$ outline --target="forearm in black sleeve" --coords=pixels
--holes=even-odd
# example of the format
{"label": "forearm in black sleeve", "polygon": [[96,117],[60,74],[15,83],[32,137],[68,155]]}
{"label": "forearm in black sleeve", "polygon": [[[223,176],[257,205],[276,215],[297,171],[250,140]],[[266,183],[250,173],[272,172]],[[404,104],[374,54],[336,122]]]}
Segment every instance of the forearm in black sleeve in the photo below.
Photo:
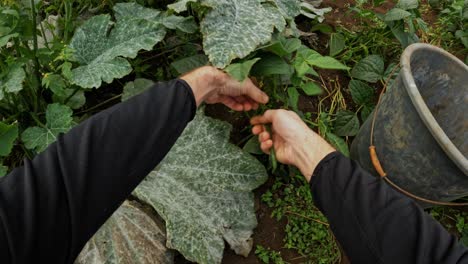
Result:
{"label": "forearm in black sleeve", "polygon": [[81,249],[88,240],[141,181],[164,157],[195,113],[196,105],[191,89],[183,80],[175,80],[170,82],[158,84],[142,94],[93,116],[64,135],[59,136],[56,143],[50,145],[46,150],[31,161],[26,160],[24,166],[16,169],[0,180],[0,263],[72,263]]}
{"label": "forearm in black sleeve", "polygon": [[357,163],[336,152],[327,156],[317,167],[311,180],[311,187],[315,202],[319,208],[329,220],[332,230],[352,263],[452,263],[468,263],[467,249],[460,244],[455,236],[449,234],[441,225],[425,212],[413,201],[394,190],[381,180],[364,171]]}

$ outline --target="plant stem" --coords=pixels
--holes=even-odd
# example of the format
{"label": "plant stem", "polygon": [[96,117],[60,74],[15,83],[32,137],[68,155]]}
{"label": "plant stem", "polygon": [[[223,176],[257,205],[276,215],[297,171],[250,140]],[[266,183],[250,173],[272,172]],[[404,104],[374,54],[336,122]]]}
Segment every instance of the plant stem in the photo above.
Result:
{"label": "plant stem", "polygon": [[78,88],[75,88],[71,95],[65,99],[65,100],[63,104],[64,104],[66,105],[71,98],[80,90],[80,87],[76,87]]}
{"label": "plant stem", "polygon": [[37,124],[42,127],[45,128],[47,128],[45,127],[47,126],[42,123],[34,112],[31,112],[30,115],[32,118],[36,123]]}
{"label": "plant stem", "polygon": [[328,227],[329,227],[329,224],[320,220],[308,217],[291,211],[287,211],[284,213],[290,214],[301,217],[302,218],[310,220],[324,225]]}
{"label": "plant stem", "polygon": [[121,97],[122,95],[123,94],[118,94],[120,95],[115,96],[104,101],[92,107],[82,111],[81,111],[76,114],[81,114],[89,112],[102,106],[112,101]]}
{"label": "plant stem", "polygon": [[[33,57],[34,65],[34,70],[35,76],[37,83],[38,87],[40,84],[40,74],[39,72],[40,66],[37,54],[38,49],[37,32],[37,20],[36,22],[37,17],[34,0],[30,0],[31,8],[32,25],[33,41],[33,49],[34,59]],[[38,98],[36,95],[36,98],[34,106],[34,110],[37,111],[38,105]]]}

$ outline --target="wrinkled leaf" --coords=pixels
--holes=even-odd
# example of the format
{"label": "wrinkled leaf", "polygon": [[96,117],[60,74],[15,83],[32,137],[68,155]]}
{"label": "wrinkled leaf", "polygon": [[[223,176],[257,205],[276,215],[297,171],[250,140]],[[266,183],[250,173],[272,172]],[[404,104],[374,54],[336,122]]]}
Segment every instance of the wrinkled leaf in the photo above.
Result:
{"label": "wrinkled leaf", "polygon": [[393,8],[385,14],[384,19],[384,21],[394,21],[403,19],[407,17],[411,16],[411,13],[405,10],[398,8]]}
{"label": "wrinkled leaf", "polygon": [[170,65],[180,74],[183,74],[188,72],[194,69],[208,64],[208,59],[206,55],[202,54],[199,54],[192,56],[175,61]]}
{"label": "wrinkled leaf", "polygon": [[14,64],[8,67],[10,67],[8,74],[2,79],[0,79],[0,100],[2,100],[4,96],[4,93],[16,93],[23,89],[23,82],[26,77],[25,71],[24,70],[20,64]]}
{"label": "wrinkled leaf", "polygon": [[103,264],[114,263],[165,264],[169,264],[173,263],[173,255],[171,251],[166,248],[164,244],[166,239],[165,233],[149,215],[136,206],[135,202],[125,201],[113,214],[88,242],[83,249],[77,258],[74,264]]}
{"label": "wrinkled leaf", "polygon": [[374,104],[374,89],[367,84],[367,83],[357,80],[351,80],[349,84],[349,88],[354,102],[359,105],[370,105]]}
{"label": "wrinkled leaf", "polygon": [[223,68],[236,58],[243,58],[256,49],[258,45],[264,44],[271,40],[274,27],[278,27],[277,16],[271,15],[271,8],[267,8],[259,0],[244,0],[232,1],[222,0],[220,1],[206,0],[202,2],[207,6],[213,9],[206,14],[205,18],[201,21],[200,25],[204,40],[203,42],[205,51],[213,65],[219,68]]}
{"label": "wrinkled leaf", "polygon": [[254,209],[253,193],[251,191],[266,181],[267,175],[264,166],[253,157],[245,153],[237,147],[229,143],[229,135],[231,127],[228,123],[215,120],[198,113],[193,121],[186,127],[184,132],[162,162],[157,166],[135,190],[135,195],[141,200],[151,205],[166,220],[167,238],[167,247],[177,249],[186,259],[200,263],[221,263],[224,247],[224,240],[239,254],[247,256],[252,247],[251,237],[253,228],[257,225]]}
{"label": "wrinkled leaf", "polygon": [[239,81],[242,82],[247,78],[253,65],[259,60],[261,60],[259,58],[255,58],[250,60],[238,63],[234,63],[228,66],[224,69],[226,73],[228,73],[230,76]]}
{"label": "wrinkled leaf", "polygon": [[306,95],[311,96],[313,96],[321,94],[323,91],[321,87],[317,84],[313,82],[307,82],[301,86],[302,90],[304,91]]}
{"label": "wrinkled leaf", "polygon": [[345,47],[345,38],[342,34],[338,33],[332,33],[330,37],[330,56],[332,56],[332,57],[337,55],[343,51]]}
{"label": "wrinkled leaf", "polygon": [[42,152],[50,144],[56,141],[57,136],[61,133],[65,133],[72,128],[73,124],[72,111],[68,106],[61,105],[56,103],[47,105],[46,116],[46,124],[40,127],[36,126],[27,128],[22,134],[21,137],[27,149],[34,149],[38,152]]}
{"label": "wrinkled leaf", "polygon": [[13,145],[18,136],[18,124],[16,123],[9,125],[2,122],[0,122],[0,156],[4,156],[5,157],[9,155],[13,147]]}
{"label": "wrinkled leaf", "polygon": [[384,70],[384,62],[381,56],[377,55],[370,55],[359,62],[355,65],[351,72],[351,76],[355,78],[369,82],[374,83],[378,81],[383,78]]}
{"label": "wrinkled leaf", "polygon": [[165,30],[163,25],[154,21],[153,18],[157,15],[155,10],[141,7],[142,11],[140,9],[138,14],[131,13],[134,9],[135,5],[123,4],[116,4],[114,8],[116,12],[117,22],[114,24],[110,19],[110,15],[102,15],[94,16],[77,29],[75,34],[71,40],[70,47],[74,49],[74,55],[76,60],[81,66],[72,71],[72,82],[84,88],[100,87],[102,82],[110,83],[116,78],[120,78],[130,73],[132,69],[130,63],[124,58],[135,58],[139,50],[151,50],[153,46],[164,38],[165,34]]}
{"label": "wrinkled leaf", "polygon": [[325,136],[328,142],[344,155],[348,157],[349,157],[349,148],[345,140],[342,138],[332,133],[328,132],[327,131],[326,136]]}
{"label": "wrinkled leaf", "polygon": [[355,136],[359,131],[360,125],[359,120],[356,114],[350,111],[341,111],[337,113],[335,122],[334,123],[334,134],[338,136]]}
{"label": "wrinkled leaf", "polygon": [[133,81],[134,82],[129,82],[124,86],[122,95],[121,100],[121,101],[125,101],[132,97],[141,93],[153,86],[155,84],[153,81],[146,79],[142,78],[138,78]]}
{"label": "wrinkled leaf", "polygon": [[374,109],[374,106],[365,105],[362,109],[361,112],[361,118],[364,123],[369,117]]}

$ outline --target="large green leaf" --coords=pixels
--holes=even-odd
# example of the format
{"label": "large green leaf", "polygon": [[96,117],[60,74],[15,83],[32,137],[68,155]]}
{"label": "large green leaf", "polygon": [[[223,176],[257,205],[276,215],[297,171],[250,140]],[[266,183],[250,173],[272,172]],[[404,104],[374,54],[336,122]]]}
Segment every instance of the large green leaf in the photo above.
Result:
{"label": "large green leaf", "polygon": [[279,9],[283,16],[289,19],[293,19],[298,15],[299,15],[301,10],[300,5],[300,1],[298,0],[273,0]]}
{"label": "large green leaf", "polygon": [[22,133],[21,137],[27,149],[34,149],[38,152],[42,152],[48,145],[56,141],[57,136],[61,133],[65,133],[70,130],[73,125],[72,111],[69,107],[55,103],[48,105],[46,112],[46,123],[40,127],[32,127],[28,128]]}
{"label": "large green leaf", "polygon": [[405,18],[411,16],[411,13],[403,9],[399,8],[393,8],[385,14],[384,19],[386,21],[391,21],[400,20]]}
{"label": "large green leaf", "polygon": [[16,64],[11,65],[9,66],[9,70],[5,77],[2,79],[0,79],[0,100],[2,100],[4,96],[5,93],[16,93],[21,90],[22,90],[23,86],[22,84],[24,80],[26,77],[25,71],[23,69],[21,65],[16,63]]}
{"label": "large green leaf", "polygon": [[418,8],[419,2],[418,4],[418,0],[401,0],[397,3],[396,7],[405,10],[414,9]]}
{"label": "large green leaf", "polygon": [[87,243],[77,258],[74,264],[95,264],[124,263],[129,264],[133,263],[146,264],[169,264],[173,263],[173,253],[164,246],[166,238],[164,231],[160,229],[157,223],[134,202],[125,201],[114,213],[98,231]]}
{"label": "large green leaf", "polygon": [[184,74],[196,68],[207,65],[208,63],[208,59],[206,55],[202,54],[199,54],[188,57],[172,62],[171,65],[180,75]]}
{"label": "large green leaf", "polygon": [[253,59],[238,63],[234,63],[230,65],[225,68],[225,72],[229,74],[230,76],[239,81],[242,82],[247,78],[253,65],[259,60],[261,60],[259,58],[255,58]]}
{"label": "large green leaf", "polygon": [[355,136],[359,131],[360,125],[359,120],[356,114],[356,113],[349,111],[341,111],[337,113],[335,122],[334,123],[334,134],[338,136]]}
{"label": "large green leaf", "polygon": [[254,65],[251,72],[255,76],[259,76],[280,75],[284,75],[291,76],[294,70],[285,60],[278,56],[274,54],[266,54],[261,57],[261,60]]}
{"label": "large green leaf", "polygon": [[190,2],[198,2],[198,0],[181,0],[177,2],[172,4],[168,5],[168,8],[173,10],[178,13],[182,12],[187,10],[187,4]]}
{"label": "large green leaf", "polygon": [[135,195],[141,200],[153,206],[156,211],[165,219],[167,232],[167,247],[176,249],[185,256],[188,260],[200,263],[221,263],[224,247],[224,240],[239,254],[246,256],[250,251],[252,246],[251,234],[257,223],[254,211],[254,203],[252,190],[256,188],[266,181],[267,175],[264,166],[254,158],[228,142],[231,126],[227,123],[210,118],[198,113],[195,118],[187,127],[172,149],[154,171],[150,173],[135,191]]}
{"label": "large green leaf", "polygon": [[342,138],[330,132],[327,132],[325,135],[326,140],[331,144],[339,151],[344,155],[348,157],[350,156],[349,148],[345,140]]}
{"label": "large green leaf", "polygon": [[8,156],[10,153],[12,149],[14,141],[15,141],[18,136],[18,125],[17,123],[9,125],[2,122],[0,122],[0,156]]}
{"label": "large green leaf", "polygon": [[384,74],[384,62],[381,56],[377,55],[370,55],[357,63],[354,67],[351,72],[351,76],[355,78],[369,82],[374,83],[382,79]]}
{"label": "large green leaf", "polygon": [[373,105],[375,102],[374,89],[367,84],[367,83],[357,80],[351,80],[349,84],[349,88],[354,102],[359,105]]}
{"label": "large green leaf", "polygon": [[345,43],[346,43],[344,35],[339,33],[332,33],[330,36],[330,56],[334,56],[339,54],[340,53],[345,49]]}
{"label": "large green leaf", "polygon": [[[120,78],[130,73],[132,69],[130,64],[125,58],[135,58],[139,50],[151,50],[153,46],[164,38],[165,34],[165,29],[162,23],[155,22],[154,18],[159,14],[159,11],[128,4],[117,4],[114,8],[117,20],[114,24],[109,15],[102,15],[96,16],[90,19],[77,29],[75,34],[69,46],[74,49],[74,56],[76,60],[81,66],[72,71],[72,82],[84,88],[100,87],[103,81],[109,83],[116,78]],[[138,13],[134,13],[137,8]]]}

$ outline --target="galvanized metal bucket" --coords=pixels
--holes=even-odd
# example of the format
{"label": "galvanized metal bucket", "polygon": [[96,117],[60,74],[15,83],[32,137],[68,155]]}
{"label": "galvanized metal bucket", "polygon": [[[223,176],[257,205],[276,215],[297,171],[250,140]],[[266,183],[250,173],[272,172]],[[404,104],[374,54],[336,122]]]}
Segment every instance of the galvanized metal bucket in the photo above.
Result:
{"label": "galvanized metal bucket", "polygon": [[[449,201],[468,195],[468,66],[451,54],[439,48],[426,44],[414,44],[406,48],[401,58],[401,70],[398,77],[392,85],[383,96],[376,114],[373,139],[376,151],[381,164],[390,180],[404,189],[418,196],[437,201]],[[369,146],[373,114],[371,114],[354,140],[351,149],[351,157],[357,161],[366,169],[377,176],[378,174],[374,167],[369,154]]]}

